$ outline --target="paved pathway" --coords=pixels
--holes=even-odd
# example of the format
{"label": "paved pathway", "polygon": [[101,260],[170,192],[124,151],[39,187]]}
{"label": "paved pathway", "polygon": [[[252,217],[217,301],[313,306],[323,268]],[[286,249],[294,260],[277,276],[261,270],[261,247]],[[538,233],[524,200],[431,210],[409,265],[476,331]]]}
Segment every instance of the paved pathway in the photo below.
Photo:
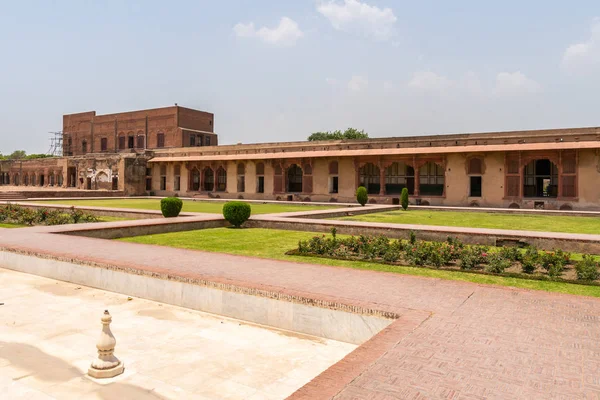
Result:
{"label": "paved pathway", "polygon": [[23,229],[19,230],[0,230],[0,247],[16,249],[149,271],[225,283],[394,312],[400,316],[399,320],[299,391],[293,398],[380,399],[423,399],[427,398],[464,399],[496,398],[501,399],[600,399],[600,299],[546,293],[392,274],[259,259],[61,235]]}

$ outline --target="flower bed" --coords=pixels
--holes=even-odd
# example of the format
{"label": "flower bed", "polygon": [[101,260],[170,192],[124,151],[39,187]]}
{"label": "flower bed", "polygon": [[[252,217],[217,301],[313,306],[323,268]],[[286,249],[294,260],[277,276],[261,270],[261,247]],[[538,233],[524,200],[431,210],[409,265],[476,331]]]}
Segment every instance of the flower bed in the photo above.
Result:
{"label": "flower bed", "polygon": [[455,239],[449,237],[446,242],[430,242],[417,240],[415,234],[411,232],[409,240],[394,240],[382,235],[378,236],[354,236],[341,238],[337,236],[335,228],[333,228],[331,237],[319,236],[298,243],[298,248],[287,253],[288,254],[323,257],[347,260],[357,260],[389,264],[446,269],[523,278],[572,282],[577,281],[588,284],[600,284],[599,264],[592,255],[583,255],[583,260],[576,262],[571,260],[571,254],[561,250],[549,251],[540,251],[532,247],[521,249],[514,247],[500,247],[473,245],[466,245]]}
{"label": "flower bed", "polygon": [[17,205],[7,204],[0,207],[0,222],[21,225],[59,225],[92,222],[99,222],[99,220],[95,215],[78,210],[73,207],[67,212],[56,210],[39,209],[35,210]]}

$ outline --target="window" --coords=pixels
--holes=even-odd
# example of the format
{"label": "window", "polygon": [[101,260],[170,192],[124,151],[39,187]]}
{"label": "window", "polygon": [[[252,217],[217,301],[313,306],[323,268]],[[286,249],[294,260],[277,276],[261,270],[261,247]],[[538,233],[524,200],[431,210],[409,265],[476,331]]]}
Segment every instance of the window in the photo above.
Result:
{"label": "window", "polygon": [[144,135],[138,135],[137,137],[137,141],[136,145],[138,149],[144,149],[145,145],[145,139]]}
{"label": "window", "polygon": [[481,175],[483,172],[482,160],[480,158],[474,157],[476,158],[471,158],[468,162],[468,169],[467,173],[470,175]]}
{"label": "window", "polygon": [[482,177],[480,176],[471,176],[470,179],[470,192],[469,196],[472,197],[482,197]]}
{"label": "window", "polygon": [[82,143],[82,153],[85,154],[87,153],[87,141],[84,140]]}
{"label": "window", "polygon": [[287,171],[287,192],[292,193],[301,193],[303,190],[302,181],[303,183],[303,172],[301,168],[296,164],[292,164]]}
{"label": "window", "polygon": [[165,189],[166,191],[166,184],[167,176],[166,178],[167,172],[167,166],[165,165],[161,165],[160,168],[160,190],[164,191]]}
{"label": "window", "polygon": [[164,133],[158,133],[157,136],[157,148],[164,148],[165,146],[165,137]]}
{"label": "window", "polygon": [[524,184],[523,193],[524,197],[557,197],[558,193],[558,170],[556,165],[546,158],[529,162],[524,168]]}
{"label": "window", "polygon": [[338,176],[332,176],[330,177],[329,192],[332,193],[338,193],[339,188],[338,187],[338,180],[339,182]]}
{"label": "window", "polygon": [[206,146],[210,146],[211,144],[211,138],[208,136],[206,136],[205,139],[205,144]]}
{"label": "window", "polygon": [[175,165],[174,168],[174,189],[175,191],[179,191],[180,189],[180,182],[181,166],[179,165]]}
{"label": "window", "polygon": [[414,195],[414,168],[402,162],[394,162],[385,169],[385,194],[400,194],[403,188],[407,188],[410,195]]}
{"label": "window", "polygon": [[125,148],[126,140],[125,142],[125,137],[126,136],[123,135],[119,136],[118,145],[119,150],[124,150]]}
{"label": "window", "polygon": [[200,189],[200,171],[196,168],[195,167],[192,171],[191,188],[191,190],[195,191],[199,191]]}
{"label": "window", "polygon": [[108,146],[107,139],[108,138],[101,138],[100,143],[101,152],[102,151],[107,151]]}
{"label": "window", "polygon": [[134,136],[128,136],[128,149],[133,149],[135,144],[135,140]]}
{"label": "window", "polygon": [[221,167],[217,170],[217,185],[216,190],[219,191],[225,191],[226,189],[227,179],[227,175],[225,170]]}
{"label": "window", "polygon": [[380,170],[377,166],[372,163],[368,163],[359,169],[359,186],[364,186],[369,194],[380,194]]}
{"label": "window", "polygon": [[264,193],[264,163],[261,162],[256,164],[256,192],[259,193]]}
{"label": "window", "polygon": [[191,147],[196,146],[196,136],[194,134],[190,134],[189,139],[189,143]]}
{"label": "window", "polygon": [[245,166],[242,162],[237,165],[237,193],[241,193],[245,192]]}
{"label": "window", "polygon": [[205,191],[212,191],[214,188],[214,173],[212,169],[207,167],[204,171],[203,176],[203,180],[202,184],[204,192]]}
{"label": "window", "polygon": [[444,192],[445,178],[445,172],[442,166],[433,162],[428,162],[420,168],[419,173],[420,194],[423,196],[442,196]]}

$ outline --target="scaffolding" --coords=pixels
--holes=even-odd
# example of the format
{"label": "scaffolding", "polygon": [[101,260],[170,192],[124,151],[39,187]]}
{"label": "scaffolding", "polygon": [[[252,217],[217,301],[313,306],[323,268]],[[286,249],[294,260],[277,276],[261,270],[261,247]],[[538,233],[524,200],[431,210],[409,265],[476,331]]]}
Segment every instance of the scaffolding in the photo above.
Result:
{"label": "scaffolding", "polygon": [[49,132],[51,136],[50,139],[50,147],[47,153],[47,155],[54,156],[62,156],[63,154],[63,134],[62,130],[57,132]]}

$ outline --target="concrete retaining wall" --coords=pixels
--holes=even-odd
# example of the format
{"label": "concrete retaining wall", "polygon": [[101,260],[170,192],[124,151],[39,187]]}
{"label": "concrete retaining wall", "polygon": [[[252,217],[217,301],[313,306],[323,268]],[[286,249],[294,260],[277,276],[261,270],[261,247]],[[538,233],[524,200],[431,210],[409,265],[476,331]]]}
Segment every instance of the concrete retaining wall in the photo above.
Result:
{"label": "concrete retaining wall", "polygon": [[6,251],[0,251],[0,267],[132,296],[225,316],[272,327],[360,345],[393,322],[393,320],[371,315],[361,315],[338,310],[317,307],[267,298],[234,291],[228,291],[174,279],[163,279],[142,274],[129,273],[122,270],[86,265]]}

